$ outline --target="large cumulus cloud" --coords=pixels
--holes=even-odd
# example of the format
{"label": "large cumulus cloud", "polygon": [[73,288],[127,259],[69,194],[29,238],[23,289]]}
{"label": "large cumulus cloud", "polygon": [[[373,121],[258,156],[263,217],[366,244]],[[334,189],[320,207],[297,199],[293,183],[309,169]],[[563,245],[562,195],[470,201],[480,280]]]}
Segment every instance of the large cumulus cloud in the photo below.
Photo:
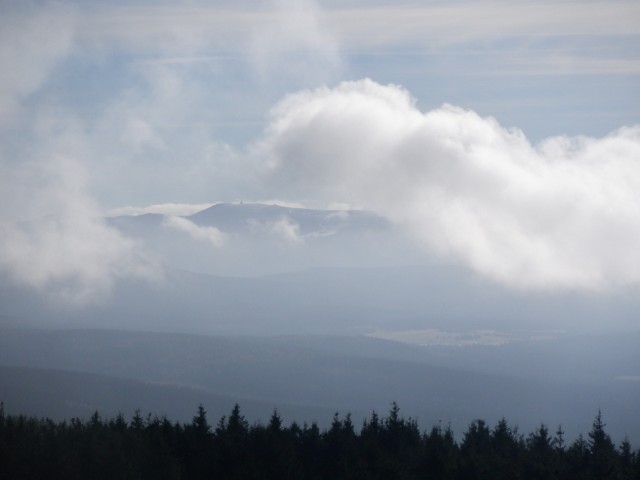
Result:
{"label": "large cumulus cloud", "polygon": [[274,108],[270,126],[260,148],[269,158],[269,173],[277,188],[288,189],[295,198],[319,196],[327,201],[339,201],[370,208],[401,224],[437,253],[454,257],[486,276],[514,287],[537,288],[605,289],[622,284],[632,284],[640,282],[640,144],[640,126],[622,128],[603,138],[554,137],[533,146],[520,130],[503,128],[494,118],[484,118],[471,111],[449,105],[427,112],[419,111],[409,93],[400,87],[365,80],[289,95]]}

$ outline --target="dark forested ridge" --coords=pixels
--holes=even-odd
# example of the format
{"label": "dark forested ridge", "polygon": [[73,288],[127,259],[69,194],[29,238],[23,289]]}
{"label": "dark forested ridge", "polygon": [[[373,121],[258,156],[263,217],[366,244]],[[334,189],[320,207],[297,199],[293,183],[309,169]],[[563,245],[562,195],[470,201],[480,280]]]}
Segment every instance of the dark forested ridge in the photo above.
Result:
{"label": "dark forested ridge", "polygon": [[447,426],[438,425],[422,433],[415,421],[401,416],[395,402],[386,417],[380,417],[374,412],[358,429],[349,415],[341,417],[336,413],[329,428],[321,430],[315,423],[285,426],[276,411],[267,424],[248,424],[237,404],[230,414],[211,426],[203,406],[199,408],[191,422],[182,424],[163,417],[135,415],[128,420],[121,416],[103,420],[97,412],[87,421],[76,419],[60,422],[33,417],[8,415],[0,407],[0,478],[40,479],[45,478],[141,479],[146,478],[191,479],[568,479],[640,479],[640,451],[633,451],[627,439],[616,447],[607,433],[600,412],[595,418],[588,434],[566,445],[561,427],[552,432],[543,424],[529,434],[522,434],[504,419],[492,426],[479,419],[471,423],[461,439],[457,440]]}

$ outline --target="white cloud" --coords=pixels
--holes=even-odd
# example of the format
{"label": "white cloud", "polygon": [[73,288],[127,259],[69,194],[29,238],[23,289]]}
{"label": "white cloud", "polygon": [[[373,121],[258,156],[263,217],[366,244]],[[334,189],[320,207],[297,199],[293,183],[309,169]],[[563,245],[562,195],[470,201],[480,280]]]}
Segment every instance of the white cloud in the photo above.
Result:
{"label": "white cloud", "polygon": [[[41,292],[52,300],[77,305],[107,301],[116,280],[125,276],[155,280],[162,276],[161,269],[138,244],[107,225],[101,217],[101,211],[91,191],[92,182],[87,159],[93,157],[93,146],[85,124],[61,108],[52,106],[42,107],[30,114],[30,120],[19,135],[30,140],[18,145],[7,142],[0,146],[0,262],[0,273],[17,284],[29,286]],[[26,102],[18,95],[14,95],[15,103],[22,107]],[[2,129],[0,133],[6,135],[7,129]]]}
{"label": "white cloud", "polygon": [[99,216],[99,211],[86,190],[86,174],[82,166],[73,159],[53,154],[44,161],[36,162],[23,168],[33,175],[39,175],[44,178],[43,187],[34,194],[34,204],[46,204],[52,214],[18,223],[0,223],[0,270],[8,275],[16,283],[32,287],[59,301],[74,304],[101,302],[107,298],[116,278],[125,277],[158,278],[160,274],[158,266],[144,255],[137,244],[106,225]]}
{"label": "white cloud", "polygon": [[287,217],[283,217],[277,221],[272,224],[270,230],[275,234],[279,236],[288,242],[295,244],[303,242],[303,238],[300,236],[299,229],[299,225]]}
{"label": "white cloud", "polygon": [[248,222],[249,231],[253,234],[266,234],[274,237],[279,241],[284,240],[287,244],[294,245],[304,243],[304,238],[300,233],[300,228],[298,224],[287,216],[282,216],[276,220],[270,221],[259,221],[255,219],[250,219]]}
{"label": "white cloud", "polygon": [[419,112],[408,92],[397,86],[384,86],[367,80],[290,95],[274,108],[271,125],[260,148],[268,157],[275,188],[288,190],[292,196],[314,195],[329,201],[343,201],[377,211],[408,229],[434,251],[457,258],[484,275],[511,286],[529,288],[575,288],[598,289],[640,282],[640,160],[640,126],[622,128],[601,139],[552,137],[534,147],[519,130],[502,128],[493,118],[483,118],[472,112],[448,105],[428,112]]}
{"label": "white cloud", "polygon": [[208,242],[212,244],[216,247],[221,247],[224,243],[224,234],[219,229],[215,227],[199,226],[185,218],[176,216],[170,216],[165,219],[164,224],[167,227],[182,231],[187,233],[194,239]]}
{"label": "white cloud", "polygon": [[290,208],[305,208],[304,204],[300,202],[293,201],[289,201],[277,199],[270,199],[266,200],[259,200],[248,202],[253,203],[267,205],[275,205]]}
{"label": "white cloud", "polygon": [[129,144],[139,151],[142,151],[147,148],[157,150],[163,150],[167,148],[163,140],[147,121],[139,118],[129,118],[123,135],[123,139],[127,145]]}
{"label": "white cloud", "polygon": [[[113,44],[87,44],[84,29],[88,11],[79,6],[76,12],[52,2],[41,7],[28,3],[14,9],[3,5],[0,20],[0,59],[5,67],[0,74],[0,195],[0,275],[16,283],[32,287],[54,300],[72,304],[82,304],[106,301],[117,278],[130,277],[156,279],[161,277],[161,268],[144,252],[143,247],[110,227],[101,219],[102,213],[98,199],[108,199],[107,204],[130,202],[139,191],[153,192],[152,199],[166,197],[169,189],[183,184],[195,189],[201,182],[210,191],[207,172],[221,170],[214,160],[227,157],[227,151],[218,147],[202,109],[196,119],[194,105],[202,103],[202,82],[190,81],[190,71],[163,65],[138,66],[116,72],[122,83],[111,89],[113,74],[109,67],[106,76],[98,73],[105,65],[102,53],[116,51]],[[103,82],[89,98],[84,96],[91,81]],[[175,159],[182,156],[196,159],[186,164],[176,164]],[[56,78],[76,82],[66,86],[49,81]],[[184,207],[164,205],[165,210],[184,211]],[[82,108],[75,102],[82,98]]]}

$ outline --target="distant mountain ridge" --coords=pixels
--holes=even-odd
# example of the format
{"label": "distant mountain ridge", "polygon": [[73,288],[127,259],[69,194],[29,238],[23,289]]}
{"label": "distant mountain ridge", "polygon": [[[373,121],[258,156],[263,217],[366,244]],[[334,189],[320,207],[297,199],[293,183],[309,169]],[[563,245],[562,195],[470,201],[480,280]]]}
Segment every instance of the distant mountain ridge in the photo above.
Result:
{"label": "distant mountain ridge", "polygon": [[186,217],[198,225],[203,226],[213,226],[223,231],[237,232],[247,230],[253,222],[266,223],[276,222],[283,219],[287,219],[298,225],[301,234],[305,235],[315,232],[329,232],[341,230],[365,230],[382,231],[390,228],[391,224],[383,218],[371,212],[363,210],[324,210],[288,207],[272,204],[246,203],[218,203],[206,209]]}
{"label": "distant mountain ridge", "polygon": [[106,218],[107,223],[125,235],[141,242],[145,249],[167,266],[203,273],[228,276],[258,276],[303,270],[318,267],[352,267],[400,265],[420,263],[425,255],[424,251],[407,238],[402,231],[385,218],[365,210],[322,210],[253,203],[219,203],[193,214],[179,217],[161,214],[125,215]]}
{"label": "distant mountain ridge", "polygon": [[[275,204],[249,203],[217,203],[205,209],[190,215],[180,216],[199,226],[213,226],[224,232],[245,233],[249,231],[254,224],[269,224],[283,220],[287,220],[299,227],[301,234],[306,235],[316,232],[359,231],[386,231],[392,229],[392,224],[384,218],[372,212],[364,210],[342,209],[330,209],[324,210],[282,206]],[[117,227],[125,227],[133,225],[160,226],[168,215],[159,213],[147,213],[139,215],[120,215],[106,218],[109,223]]]}

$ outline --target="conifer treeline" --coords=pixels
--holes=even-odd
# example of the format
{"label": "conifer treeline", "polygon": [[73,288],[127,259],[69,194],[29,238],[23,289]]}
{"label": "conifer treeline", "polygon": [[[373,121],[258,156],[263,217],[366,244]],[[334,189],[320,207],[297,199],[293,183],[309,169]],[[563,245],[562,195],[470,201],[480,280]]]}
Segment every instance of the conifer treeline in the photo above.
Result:
{"label": "conifer treeline", "polygon": [[330,428],[321,431],[316,424],[283,426],[281,419],[275,411],[266,426],[261,424],[249,425],[236,405],[230,415],[219,420],[216,426],[209,425],[204,408],[200,407],[190,424],[173,423],[165,417],[142,417],[138,411],[129,422],[121,415],[105,421],[96,413],[87,421],[55,422],[49,419],[5,415],[0,407],[0,478],[13,479],[271,479],[527,479],[640,479],[640,451],[633,452],[627,439],[617,448],[612,441],[598,412],[587,438],[580,437],[570,445],[566,445],[560,428],[552,435],[544,424],[528,435],[521,435],[504,420],[491,427],[481,420],[473,421],[458,444],[449,428],[435,427],[422,433],[414,420],[401,417],[394,403],[387,417],[381,418],[374,412],[357,431],[349,415],[341,419],[336,413]]}

